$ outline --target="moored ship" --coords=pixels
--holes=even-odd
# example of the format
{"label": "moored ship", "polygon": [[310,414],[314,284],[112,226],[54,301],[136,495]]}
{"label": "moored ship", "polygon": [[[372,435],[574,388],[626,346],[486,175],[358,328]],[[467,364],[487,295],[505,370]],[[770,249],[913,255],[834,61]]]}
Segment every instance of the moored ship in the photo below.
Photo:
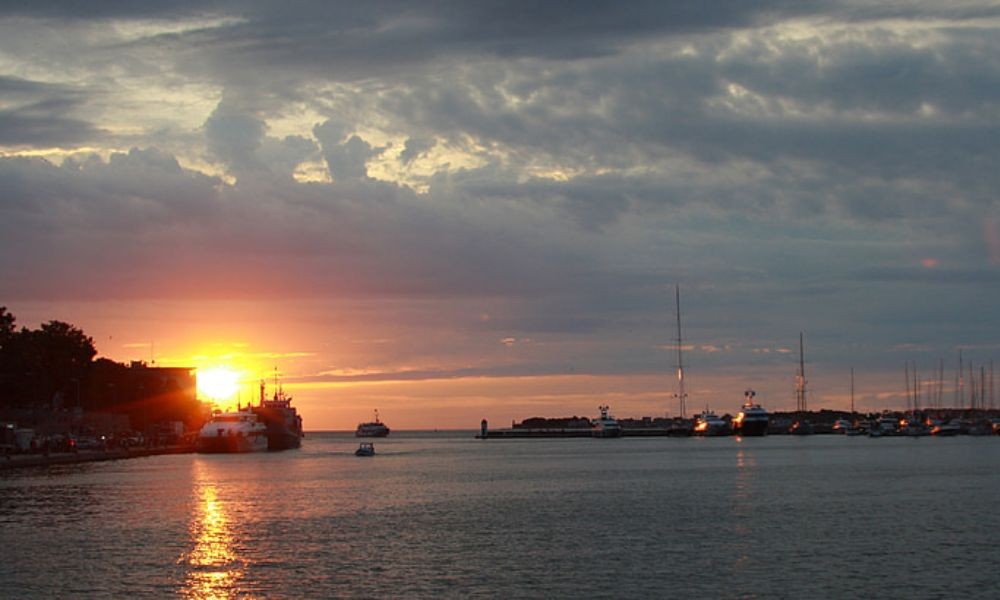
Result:
{"label": "moored ship", "polygon": [[277,386],[273,396],[269,401],[265,396],[265,385],[262,380],[260,388],[260,403],[256,406],[252,407],[252,411],[266,427],[267,433],[268,450],[276,451],[299,448],[304,435],[301,417],[291,405],[292,397],[285,395],[282,389]]}
{"label": "moored ship", "polygon": [[608,414],[609,408],[606,404],[599,407],[601,416],[593,420],[591,429],[592,437],[599,438],[614,438],[621,437],[623,432],[621,427],[617,420]]}
{"label": "moored ship", "polygon": [[729,423],[714,412],[707,409],[696,418],[694,429],[694,435],[705,436],[720,436],[729,435],[731,428]]}
{"label": "moored ship", "polygon": [[356,437],[387,437],[391,431],[385,424],[380,421],[377,408],[376,408],[374,421],[365,423],[361,423],[358,425],[355,433]]}
{"label": "moored ship", "polygon": [[200,430],[197,439],[196,448],[199,453],[242,453],[264,451],[268,450],[267,426],[258,420],[257,415],[248,409],[241,409],[234,412],[225,412],[217,411],[213,416]]}
{"label": "moored ship", "polygon": [[769,424],[769,415],[765,409],[759,404],[754,401],[756,394],[755,390],[747,389],[745,393],[744,403],[741,410],[733,422],[734,433],[741,436],[761,436],[766,435]]}

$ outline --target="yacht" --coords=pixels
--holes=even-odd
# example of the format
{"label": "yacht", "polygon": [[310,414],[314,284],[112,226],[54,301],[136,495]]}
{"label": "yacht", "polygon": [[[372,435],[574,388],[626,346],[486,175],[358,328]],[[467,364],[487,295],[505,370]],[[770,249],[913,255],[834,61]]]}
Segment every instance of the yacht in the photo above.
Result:
{"label": "yacht", "polygon": [[878,431],[878,434],[873,437],[890,436],[898,435],[899,418],[887,413],[881,416],[873,425],[872,431]]}
{"label": "yacht", "polygon": [[268,446],[267,426],[258,420],[257,416],[248,408],[234,412],[226,412],[216,411],[211,419],[203,426],[199,432],[196,445],[197,451],[201,453],[240,453],[266,451]]}
{"label": "yacht", "polygon": [[761,436],[766,435],[769,424],[769,415],[765,409],[759,404],[754,401],[756,394],[755,390],[749,389],[745,391],[744,403],[741,410],[733,422],[734,433],[741,436]]}
{"label": "yacht", "polygon": [[593,419],[591,431],[593,437],[598,438],[614,438],[622,436],[622,430],[620,425],[615,418],[608,414],[609,408],[606,404],[599,407],[601,415],[598,419]]}
{"label": "yacht", "polygon": [[840,434],[846,434],[849,429],[853,426],[853,423],[846,419],[843,418],[836,420],[832,428],[832,432]]}
{"label": "yacht", "polygon": [[706,408],[696,419],[694,430],[694,434],[702,436],[722,436],[731,434],[731,428],[729,423],[720,417],[714,412]]}
{"label": "yacht", "polygon": [[387,437],[391,431],[385,424],[380,421],[377,408],[375,411],[375,419],[373,422],[361,423],[358,425],[355,433],[356,437]]}
{"label": "yacht", "polygon": [[942,437],[958,435],[961,431],[961,424],[958,419],[954,419],[946,423],[940,423],[934,426],[930,433],[933,435]]}

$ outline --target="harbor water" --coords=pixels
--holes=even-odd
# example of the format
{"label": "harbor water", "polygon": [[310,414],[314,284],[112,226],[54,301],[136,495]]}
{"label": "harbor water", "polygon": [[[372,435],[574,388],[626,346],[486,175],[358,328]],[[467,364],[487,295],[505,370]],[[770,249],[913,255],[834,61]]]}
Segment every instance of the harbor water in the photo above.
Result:
{"label": "harbor water", "polygon": [[475,440],[472,432],[398,433],[376,442],[376,457],[356,458],[357,439],[345,433],[310,433],[299,450],[245,455],[170,455],[88,464],[0,472],[0,597],[31,597],[525,598],[612,597],[798,598],[805,597],[925,598],[1000,598],[996,540],[1000,527],[1000,439],[995,437],[853,438],[831,435],[798,437]]}

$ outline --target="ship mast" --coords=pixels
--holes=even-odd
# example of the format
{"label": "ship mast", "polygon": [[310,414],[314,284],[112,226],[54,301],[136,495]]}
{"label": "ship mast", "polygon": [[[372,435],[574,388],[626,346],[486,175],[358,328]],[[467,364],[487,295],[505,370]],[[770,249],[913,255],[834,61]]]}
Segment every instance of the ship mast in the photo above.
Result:
{"label": "ship mast", "polygon": [[679,410],[681,418],[686,418],[686,399],[687,395],[684,386],[684,376],[682,356],[682,341],[681,318],[680,300],[679,283],[676,286],[676,311],[677,333],[677,358],[678,392],[675,394],[679,402]]}

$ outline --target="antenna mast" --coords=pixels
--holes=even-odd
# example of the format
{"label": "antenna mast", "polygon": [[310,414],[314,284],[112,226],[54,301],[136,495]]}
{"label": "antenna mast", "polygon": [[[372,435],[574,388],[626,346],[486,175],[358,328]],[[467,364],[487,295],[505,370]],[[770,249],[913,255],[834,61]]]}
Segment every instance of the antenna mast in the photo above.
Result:
{"label": "antenna mast", "polygon": [[677,334],[677,362],[678,384],[678,391],[676,395],[679,401],[679,409],[681,418],[686,418],[686,399],[687,395],[684,386],[684,377],[682,357],[682,340],[680,299],[679,284],[676,284],[676,300]]}

